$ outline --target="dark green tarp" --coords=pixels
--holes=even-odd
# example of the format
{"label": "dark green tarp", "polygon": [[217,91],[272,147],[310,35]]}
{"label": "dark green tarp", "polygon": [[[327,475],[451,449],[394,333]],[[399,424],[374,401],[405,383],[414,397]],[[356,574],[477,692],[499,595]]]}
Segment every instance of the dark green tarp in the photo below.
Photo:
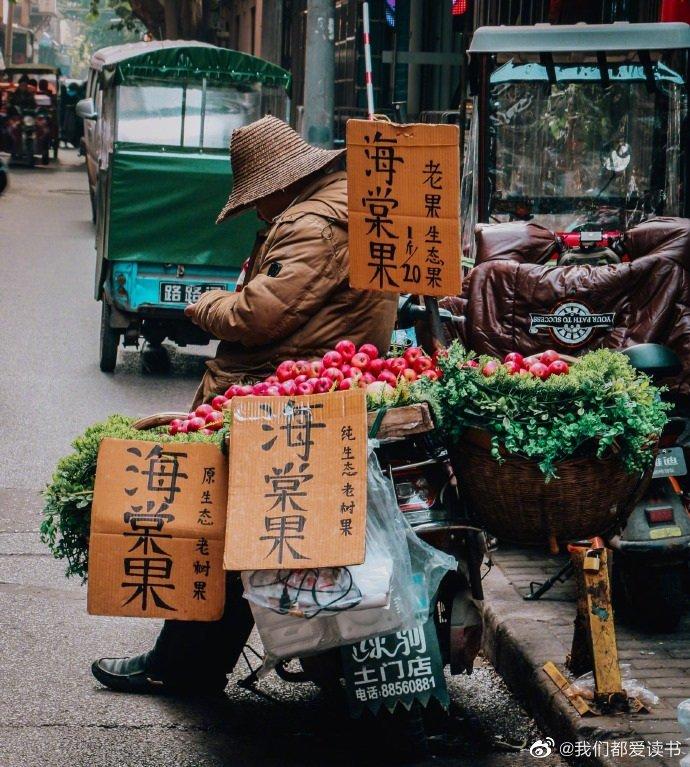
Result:
{"label": "dark green tarp", "polygon": [[91,64],[109,82],[113,77],[115,84],[129,84],[143,80],[163,80],[172,79],[181,83],[189,80],[200,81],[205,78],[211,83],[258,83],[287,90],[290,85],[290,73],[278,66],[258,57],[249,54],[196,42],[159,41],[148,43],[135,43],[105,48],[94,54]]}
{"label": "dark green tarp", "polygon": [[260,223],[252,210],[218,226],[215,221],[230,192],[232,177],[228,153],[200,154],[198,150],[170,150],[165,152],[116,144],[111,163],[110,215],[107,257],[112,260],[232,267],[239,268],[251,252]]}

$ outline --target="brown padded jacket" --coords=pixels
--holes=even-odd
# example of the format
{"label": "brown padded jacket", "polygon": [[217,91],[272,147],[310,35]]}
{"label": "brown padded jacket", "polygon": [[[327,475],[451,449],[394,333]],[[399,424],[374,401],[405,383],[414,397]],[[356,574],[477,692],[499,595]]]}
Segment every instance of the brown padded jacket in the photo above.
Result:
{"label": "brown padded jacket", "polygon": [[194,322],[221,340],[215,359],[207,362],[208,369],[197,392],[195,404],[223,392],[230,384],[265,377],[284,359],[318,359],[342,338],[348,338],[358,345],[365,342],[373,343],[383,352],[388,349],[396,315],[397,295],[351,289],[348,284],[349,263],[346,172],[337,172],[321,176],[302,193],[296,202],[276,218],[257,257],[242,291],[238,293],[216,290],[204,294],[195,305]]}
{"label": "brown padded jacket", "polygon": [[502,356],[513,350],[528,356],[552,347],[560,352],[578,355],[595,348],[621,349],[638,343],[653,342],[666,345],[676,351],[683,363],[683,371],[677,379],[668,383],[681,395],[690,395],[690,220],[679,218],[657,218],[636,226],[624,235],[624,249],[631,259],[630,263],[602,266],[577,265],[558,267],[544,265],[554,251],[555,235],[538,224],[520,222],[483,226],[477,230],[477,263],[464,282],[462,296],[445,299],[442,304],[463,318],[456,332],[465,346],[480,353]]}

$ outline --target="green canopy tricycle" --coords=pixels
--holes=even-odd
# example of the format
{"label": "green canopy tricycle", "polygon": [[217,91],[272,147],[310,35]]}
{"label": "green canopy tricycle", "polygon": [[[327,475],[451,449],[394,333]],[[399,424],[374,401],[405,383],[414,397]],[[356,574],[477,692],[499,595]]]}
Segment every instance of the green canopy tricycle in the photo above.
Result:
{"label": "green canopy tricycle", "polygon": [[137,346],[141,336],[155,349],[167,337],[181,346],[208,343],[210,337],[184,318],[183,309],[203,292],[213,288],[234,289],[243,264],[251,253],[260,224],[252,211],[218,228],[214,222],[226,199],[232,183],[229,149],[231,131],[268,113],[283,115],[291,75],[279,67],[251,55],[190,41],[162,41],[116,46],[99,50],[92,58],[86,98],[77,104],[77,114],[85,120],[85,145],[97,251],[95,298],[102,301],[100,369],[109,373],[115,369],[119,344]]}

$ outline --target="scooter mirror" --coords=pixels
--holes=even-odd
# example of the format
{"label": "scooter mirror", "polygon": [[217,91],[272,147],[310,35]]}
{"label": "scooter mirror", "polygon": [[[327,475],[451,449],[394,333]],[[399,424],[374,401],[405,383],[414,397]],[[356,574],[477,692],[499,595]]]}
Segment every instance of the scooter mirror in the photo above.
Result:
{"label": "scooter mirror", "polygon": [[92,98],[86,98],[77,102],[75,109],[76,115],[81,118],[87,120],[93,120],[97,119],[97,113],[94,101]]}

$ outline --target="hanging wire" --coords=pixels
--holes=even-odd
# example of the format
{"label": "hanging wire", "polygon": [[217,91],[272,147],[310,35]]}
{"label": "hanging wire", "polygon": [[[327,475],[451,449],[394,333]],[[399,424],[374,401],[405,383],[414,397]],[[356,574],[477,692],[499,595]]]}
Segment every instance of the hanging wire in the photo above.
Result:
{"label": "hanging wire", "polygon": [[[274,612],[280,614],[296,614],[306,619],[315,617],[323,612],[338,612],[351,609],[359,604],[363,598],[361,592],[354,582],[349,567],[331,568],[295,570],[255,571],[249,575],[250,588],[257,593],[283,587],[276,607],[267,606],[271,597],[266,597],[266,606]],[[339,604],[346,600],[348,604]]]}

